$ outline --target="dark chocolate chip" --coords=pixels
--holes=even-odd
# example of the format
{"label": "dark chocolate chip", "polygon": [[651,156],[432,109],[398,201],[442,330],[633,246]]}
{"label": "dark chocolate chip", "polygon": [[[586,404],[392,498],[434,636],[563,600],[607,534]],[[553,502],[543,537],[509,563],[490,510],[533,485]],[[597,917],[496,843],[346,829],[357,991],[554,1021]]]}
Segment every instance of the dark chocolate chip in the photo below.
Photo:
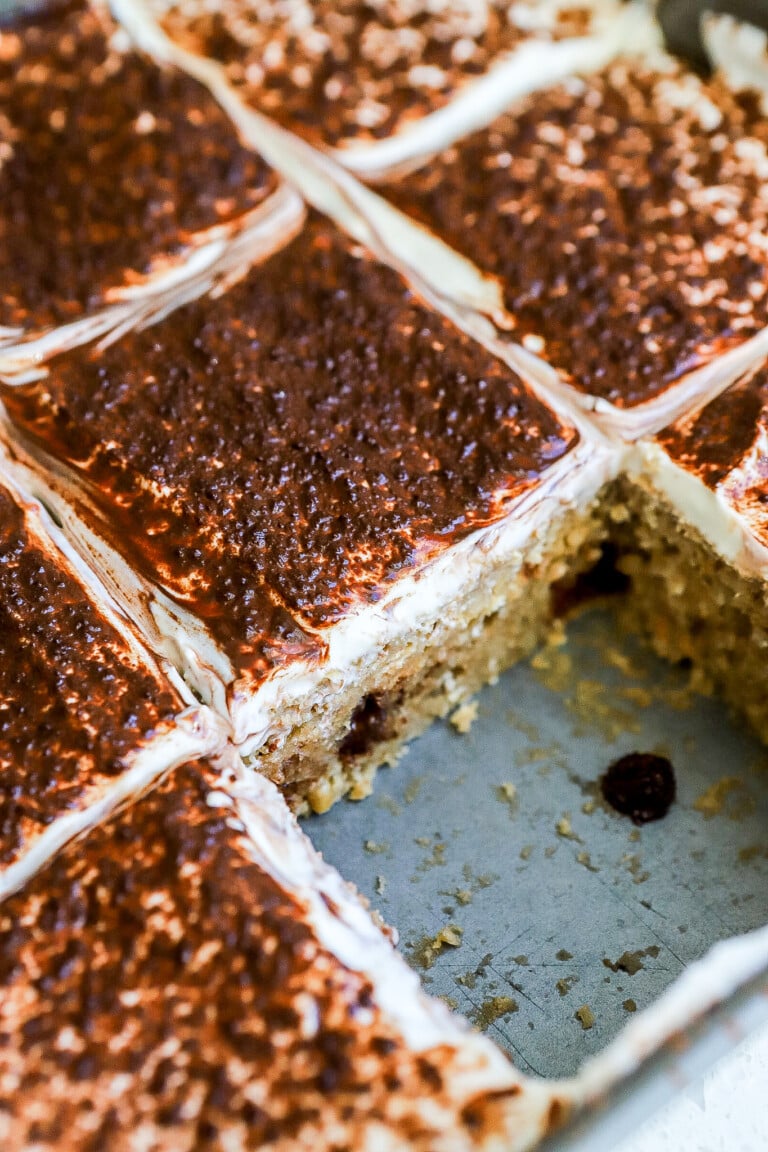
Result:
{"label": "dark chocolate chip", "polygon": [[662,756],[635,752],[627,755],[612,763],[600,780],[602,794],[607,803],[619,813],[629,816],[635,824],[642,824],[660,819],[665,816],[676,795],[676,786],[673,768],[669,760]]}

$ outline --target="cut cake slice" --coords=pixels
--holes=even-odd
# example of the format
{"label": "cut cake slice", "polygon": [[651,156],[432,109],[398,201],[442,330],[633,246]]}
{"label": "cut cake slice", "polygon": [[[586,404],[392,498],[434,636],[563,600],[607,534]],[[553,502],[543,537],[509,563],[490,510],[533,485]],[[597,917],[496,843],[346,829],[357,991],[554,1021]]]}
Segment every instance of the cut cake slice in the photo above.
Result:
{"label": "cut cake slice", "polygon": [[[501,341],[530,353],[522,362],[558,393],[565,382],[572,396],[606,416],[612,430],[631,436],[658,429],[696,401],[697,390],[722,387],[765,353],[768,312],[768,263],[765,245],[768,216],[765,182],[768,138],[761,94],[752,89],[732,90],[719,75],[706,82],[660,54],[645,64],[634,58],[618,59],[598,75],[572,79],[515,105],[488,128],[462,140],[417,171],[382,190],[392,202],[499,281],[505,315],[496,316]],[[715,360],[721,376],[711,378]]]}
{"label": "cut cake slice", "polygon": [[[274,171],[254,153],[240,145],[230,121],[204,87],[177,69],[159,65],[131,48],[130,41],[103,6],[68,0],[32,17],[5,18],[0,55],[0,285],[0,370],[10,370],[25,353],[34,361],[51,350],[91,337],[124,321],[141,298],[159,305],[164,293],[205,272],[211,281],[247,261],[236,244],[222,266],[223,241],[239,238],[262,219],[265,207],[275,199],[285,209],[286,192]],[[52,327],[59,332],[28,347],[29,339]],[[301,209],[294,203],[295,224],[301,221]],[[123,307],[103,314],[107,303]]]}
{"label": "cut cake slice", "polygon": [[151,786],[166,771],[189,757],[217,750],[225,738],[222,722],[203,707],[189,707],[190,693],[181,694],[167,681],[126,620],[120,618],[103,591],[37,504],[21,496],[0,460],[0,808],[0,899],[16,888],[66,842],[136,794]]}
{"label": "cut cake slice", "polygon": [[123,604],[202,696],[231,717],[238,745],[302,804],[323,808],[348,789],[364,795],[372,767],[396,755],[404,740],[539,643],[551,620],[550,584],[593,560],[598,532],[590,511],[596,493],[614,473],[618,455],[538,399],[515,373],[418,301],[400,278],[315,216],[296,240],[215,301],[201,300],[142,333],[132,333],[105,350],[74,351],[56,360],[46,380],[5,390],[9,437],[33,468],[24,481],[46,498]]}
{"label": "cut cake slice", "polygon": [[[649,22],[639,4],[630,10],[609,0],[579,4],[492,1],[484,4],[448,3],[344,0],[343,4],[314,0],[288,5],[260,0],[238,0],[213,9],[207,4],[151,0],[142,6],[182,51],[219,64],[227,81],[244,102],[315,145],[333,148],[343,163],[360,174],[392,173],[491,119],[514,98],[577,71],[599,68],[624,44],[650,38]],[[141,37],[141,15],[133,5],[117,5],[119,16]]]}
{"label": "cut cake slice", "polygon": [[47,1150],[177,1152],[209,1146],[231,1149],[319,1149],[436,1152],[526,1148],[565,1119],[574,1097],[573,1086],[522,1078],[494,1045],[421,991],[416,974],[407,967],[351,889],[315,854],[273,786],[263,779],[238,780],[236,767],[227,780],[202,762],[174,770],[151,794],[68,850],[0,908],[0,1137],[5,1147]]}

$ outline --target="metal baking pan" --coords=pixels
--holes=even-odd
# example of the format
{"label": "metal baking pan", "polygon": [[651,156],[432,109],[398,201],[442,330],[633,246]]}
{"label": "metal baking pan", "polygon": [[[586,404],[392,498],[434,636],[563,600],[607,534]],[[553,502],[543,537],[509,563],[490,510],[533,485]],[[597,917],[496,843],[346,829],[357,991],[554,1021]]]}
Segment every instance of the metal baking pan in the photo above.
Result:
{"label": "metal baking pan", "polygon": [[[420,972],[424,985],[489,1034],[522,1070],[548,1077],[573,1076],[717,942],[768,923],[768,753],[719,702],[690,690],[690,672],[659,661],[637,639],[622,636],[611,612],[594,609],[570,623],[565,644],[547,648],[532,661],[513,668],[476,698],[478,716],[463,735],[448,721],[435,725],[409,749],[396,768],[379,771],[372,796],[363,803],[345,802],[303,824],[315,844],[399,931],[401,951]],[[716,1012],[686,1032],[685,1043],[658,1053],[613,1093],[599,1115],[589,1113],[551,1147],[607,1149],[700,1070],[768,1018],[768,986],[764,977],[728,997]],[[664,819],[638,828],[603,804],[597,780],[613,760],[633,750],[667,755],[676,769],[677,799]]]}

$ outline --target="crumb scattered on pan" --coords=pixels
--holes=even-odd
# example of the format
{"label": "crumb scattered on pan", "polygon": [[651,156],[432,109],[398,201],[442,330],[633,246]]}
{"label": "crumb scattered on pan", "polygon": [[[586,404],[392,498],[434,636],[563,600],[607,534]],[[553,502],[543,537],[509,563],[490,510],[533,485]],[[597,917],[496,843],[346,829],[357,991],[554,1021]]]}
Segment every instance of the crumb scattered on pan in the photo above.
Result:
{"label": "crumb scattered on pan", "polygon": [[404,791],[404,801],[409,805],[415,802],[419,795],[423,784],[423,778],[420,776],[415,776],[408,783]]}
{"label": "crumb scattered on pan", "polygon": [[629,998],[623,1001],[623,1007],[627,1012],[632,1013],[636,1012],[637,1008],[637,1005],[634,999]]}
{"label": "crumb scattered on pan", "polygon": [[581,807],[582,812],[587,815],[592,814],[595,810],[597,806],[595,799],[592,798],[585,800]]}
{"label": "crumb scattered on pan", "polygon": [[409,950],[409,957],[412,963],[418,967],[426,970],[431,968],[439,954],[447,947],[454,948],[461,947],[463,930],[455,924],[445,925],[434,937],[426,936],[417,941]]}
{"label": "crumb scattered on pan", "polygon": [[375,887],[376,892],[380,895],[384,895],[386,891],[387,883],[386,878],[380,874],[376,876]]}
{"label": "crumb scattered on pan", "polygon": [[457,1011],[459,1006],[457,999],[451,996],[446,995],[437,997],[442,1000],[451,1011]]}
{"label": "crumb scattered on pan", "polygon": [[397,802],[392,797],[385,795],[380,795],[376,797],[376,806],[386,811],[393,816],[399,816],[401,813],[401,809]]}
{"label": "crumb scattered on pan", "polygon": [[556,823],[555,828],[558,836],[562,838],[572,840],[581,843],[581,839],[574,830],[572,826],[570,813],[565,812]]}
{"label": "crumb scattered on pan", "polygon": [[532,853],[533,849],[533,845],[529,844],[523,846],[520,851],[519,855],[521,859],[525,861],[529,859]]}
{"label": "crumb scattered on pan", "polygon": [[495,794],[498,800],[506,805],[511,813],[516,813],[518,806],[518,798],[516,785],[511,782],[503,782],[495,787]]}
{"label": "crumb scattered on pan", "polygon": [[573,958],[573,956],[570,952],[565,949],[560,949],[556,954],[556,959],[559,961],[564,962],[569,960]]}
{"label": "crumb scattered on pan", "polygon": [[725,776],[712,785],[694,802],[693,807],[703,815],[705,819],[712,819],[723,811],[728,796],[735,791],[743,787],[743,781],[737,776]]}
{"label": "crumb scattered on pan", "polygon": [[566,706],[575,718],[574,732],[577,736],[597,730],[607,743],[612,743],[625,733],[639,733],[640,725],[636,711],[618,707],[615,702],[615,695],[603,682],[586,678],[576,681],[575,686],[571,683],[565,687],[573,687],[572,695],[566,700]]}
{"label": "crumb scattered on pan", "polygon": [[509,709],[506,714],[507,721],[519,732],[532,742],[538,742],[541,738],[541,733],[537,726],[521,715],[513,709]]}
{"label": "crumb scattered on pan", "polygon": [[503,1017],[518,1011],[519,1005],[512,997],[501,995],[492,997],[484,1001],[476,1011],[470,1015],[470,1019],[479,1029],[484,1030]]}
{"label": "crumb scattered on pan", "polygon": [[548,644],[533,656],[530,664],[540,683],[551,691],[558,693],[564,692],[572,683],[573,677],[572,661],[568,653],[561,651],[557,645]]}
{"label": "crumb scattered on pan", "polygon": [[450,716],[450,722],[459,734],[467,734],[470,730],[477,717],[478,711],[478,702],[473,700],[462,703]]}
{"label": "crumb scattered on pan", "polygon": [[537,764],[548,771],[553,766],[565,769],[567,764],[566,756],[562,746],[554,742],[546,745],[537,744],[533,746],[516,750],[514,754],[514,760],[516,768],[521,768],[533,764]]}
{"label": "crumb scattered on pan", "polygon": [[579,982],[579,976],[572,974],[556,981],[555,986],[559,995],[564,998],[574,985]]}
{"label": "crumb scattered on pan", "polygon": [[594,1025],[595,1021],[594,1013],[588,1005],[584,1004],[574,1012],[574,1017],[580,1022],[582,1029],[586,1031],[591,1029]]}
{"label": "crumb scattered on pan", "polygon": [[616,961],[612,961],[604,956],[602,965],[614,972],[620,971],[633,976],[644,967],[642,962],[643,958],[648,957],[655,959],[659,956],[660,950],[657,945],[652,945],[645,949],[631,952],[626,950]]}
{"label": "crumb scattered on pan", "polygon": [[470,864],[464,864],[462,871],[463,878],[472,892],[489,888],[498,879],[498,875],[493,873],[488,873],[474,874]]}
{"label": "crumb scattered on pan", "polygon": [[587,850],[582,850],[577,853],[577,862],[589,871],[593,873],[597,873],[601,870],[592,863],[590,854]]}
{"label": "crumb scattered on pan", "polygon": [[622,856],[622,862],[626,867],[631,876],[634,884],[641,884],[645,882],[649,879],[650,873],[642,868],[642,858],[636,854],[631,854],[627,853]]}
{"label": "crumb scattered on pan", "polygon": [[755,844],[741,849],[738,854],[739,861],[743,863],[749,863],[755,860],[762,859],[768,859],[768,845],[764,844]]}
{"label": "crumb scattered on pan", "polygon": [[372,839],[366,839],[363,845],[365,851],[370,854],[377,855],[387,853],[390,849],[390,844],[387,842],[378,842]]}
{"label": "crumb scattered on pan", "polygon": [[431,848],[430,855],[424,858],[417,867],[417,873],[423,873],[432,869],[446,864],[445,856],[447,845],[439,839],[433,842],[430,838],[422,837],[417,837],[416,842],[421,848]]}

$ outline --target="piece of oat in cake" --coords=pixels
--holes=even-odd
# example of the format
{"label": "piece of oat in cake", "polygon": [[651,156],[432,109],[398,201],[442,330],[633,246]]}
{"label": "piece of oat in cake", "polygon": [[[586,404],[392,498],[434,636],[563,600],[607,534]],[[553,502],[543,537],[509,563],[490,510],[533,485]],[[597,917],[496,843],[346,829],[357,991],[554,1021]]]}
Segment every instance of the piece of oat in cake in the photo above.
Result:
{"label": "piece of oat in cake", "polygon": [[174,770],[152,793],[69,849],[0,908],[0,1136],[5,1146],[85,1152],[190,1151],[204,1146],[239,1149],[372,1149],[435,1152],[528,1147],[567,1116],[576,1089],[522,1078],[493,1044],[421,992],[418,981],[349,886],[319,858],[293,822],[281,797],[265,779],[229,783],[200,761]]}
{"label": "piece of oat in cake", "polygon": [[174,68],[161,67],[131,47],[127,34],[114,23],[104,6],[72,1],[35,6],[32,14],[4,18],[0,55],[0,341],[8,345],[50,326],[72,323],[114,301],[184,279],[184,262],[195,252],[195,270],[215,257],[224,235],[238,235],[280,185],[276,174],[254,153],[242,147],[228,119],[204,87]]}
{"label": "piece of oat in cake", "polygon": [[395,204],[499,280],[507,312],[505,341],[517,343],[546,362],[544,378],[557,389],[564,382],[586,403],[612,415],[615,428],[632,434],[667,422],[692,401],[684,389],[671,390],[730,350],[721,367],[729,372],[735,353],[759,357],[748,343],[768,321],[768,262],[765,239],[768,222],[768,128],[760,93],[750,89],[732,90],[717,76],[706,82],[661,55],[653,67],[632,59],[620,59],[596,76],[576,78],[517,104],[488,128],[461,141],[419,171],[382,190]]}
{"label": "piece of oat in cake", "polygon": [[395,756],[404,741],[537,644],[550,619],[549,585],[595,556],[591,503],[617,460],[536,397],[515,373],[422,304],[400,278],[315,216],[301,236],[217,300],[201,300],[101,351],[77,350],[55,361],[47,380],[4,390],[11,437],[35,470],[26,481],[42,491],[127,607],[203,696],[231,715],[238,744],[289,791],[295,803],[321,809],[346,790],[364,795],[373,767]]}
{"label": "piece of oat in cake", "polygon": [[622,610],[627,623],[647,634],[659,653],[674,661],[691,661],[698,684],[719,694],[747,718],[764,741],[768,741],[768,705],[763,684],[768,635],[766,584],[768,573],[768,373],[763,363],[705,406],[678,421],[651,439],[638,443],[632,451],[628,476],[620,484],[615,503],[623,510],[614,532],[621,554],[620,564],[632,579],[631,592]]}
{"label": "piece of oat in cake", "polygon": [[[333,2],[329,0],[237,0],[222,7],[199,0],[189,3],[149,0],[142,7],[152,13],[172,42],[187,52],[220,63],[229,83],[245,103],[316,145],[335,147],[346,164],[362,174],[394,170],[489,120],[511,100],[581,69],[592,70],[610,59],[633,25],[634,35],[647,34],[640,6],[629,15],[623,6],[607,0],[570,5],[553,2],[490,0],[479,3],[387,0]],[[142,18],[133,5],[119,3],[118,10],[127,25],[142,35]]]}
{"label": "piece of oat in cake", "polygon": [[162,674],[129,625],[104,598],[95,578],[89,575],[36,503],[23,499],[7,476],[0,474],[0,897],[13,890],[58,848],[134,794],[145,790],[165,771],[191,755],[213,751],[223,740],[223,726],[203,708],[190,708]]}

